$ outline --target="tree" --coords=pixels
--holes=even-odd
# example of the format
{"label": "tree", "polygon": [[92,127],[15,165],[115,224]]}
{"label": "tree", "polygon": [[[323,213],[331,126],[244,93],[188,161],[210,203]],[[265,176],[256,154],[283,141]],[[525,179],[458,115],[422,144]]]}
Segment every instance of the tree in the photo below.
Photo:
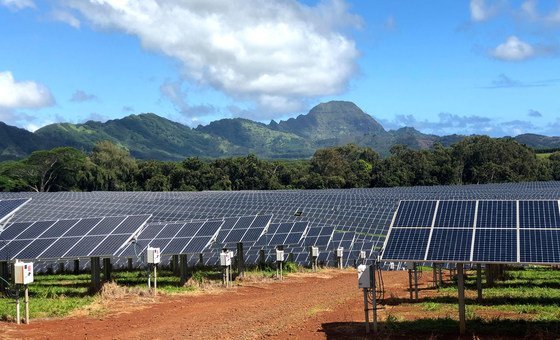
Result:
{"label": "tree", "polygon": [[95,170],[95,190],[120,191],[130,189],[133,185],[133,175],[137,168],[137,164],[134,158],[132,158],[127,150],[109,141],[101,141],[96,144],[91,155],[91,160],[96,165]]}
{"label": "tree", "polygon": [[6,171],[8,176],[15,181],[19,181],[19,185],[25,186],[27,190],[42,192],[65,190],[63,191],[75,190],[80,182],[86,171],[87,156],[82,152],[73,148],[67,147],[61,147],[46,151],[35,151],[27,158],[19,162],[11,164]]}

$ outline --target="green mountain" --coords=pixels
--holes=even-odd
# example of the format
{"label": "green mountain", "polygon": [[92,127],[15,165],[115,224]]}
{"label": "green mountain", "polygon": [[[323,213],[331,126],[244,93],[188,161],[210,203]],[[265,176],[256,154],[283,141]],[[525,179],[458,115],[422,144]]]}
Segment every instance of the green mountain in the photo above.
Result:
{"label": "green mountain", "polygon": [[13,160],[27,156],[32,152],[41,148],[42,148],[43,139],[28,131],[8,125],[0,121],[0,161]]}
{"label": "green mountain", "polygon": [[243,148],[245,153],[254,153],[266,158],[306,158],[312,155],[315,150],[312,144],[302,137],[286,132],[272,130],[267,125],[246,119],[238,118],[215,121],[206,126],[198,126],[196,130],[207,134],[225,139],[233,144]]}
{"label": "green mountain", "polygon": [[[21,158],[36,150],[64,146],[69,146],[88,151],[92,150],[96,142],[103,140],[110,140],[129,149],[133,156],[140,159],[181,160],[189,156],[212,157],[211,158],[243,155],[254,153],[263,158],[308,158],[319,148],[350,143],[371,147],[383,156],[387,156],[392,145],[401,144],[413,149],[427,149],[437,142],[447,146],[462,140],[465,136],[460,135],[438,136],[421,133],[412,127],[408,127],[387,131],[372,117],[364,112],[352,102],[342,101],[332,101],[317,105],[307,114],[279,122],[272,121],[269,125],[241,118],[223,119],[194,129],[151,113],[127,116],[121,119],[110,120],[104,123],[91,121],[81,124],[59,123],[46,126],[33,133],[0,122],[0,161]],[[537,149],[560,148],[560,137],[550,137],[532,134],[524,134],[514,138],[519,142]]]}
{"label": "green mountain", "polygon": [[35,134],[48,142],[50,147],[59,146],[70,146],[88,151],[92,149],[95,143],[101,140],[110,140],[129,149],[132,155],[140,159],[180,160],[190,156],[221,157],[225,156],[243,154],[242,150],[226,140],[203,133],[151,113],[134,115],[114,120],[110,120],[104,123],[89,121],[83,124],[74,124],[62,123],[49,125],[37,130]]}
{"label": "green mountain", "polygon": [[332,146],[353,143],[365,137],[371,137],[379,135],[383,136],[388,134],[384,128],[374,119],[369,115],[364,112],[352,102],[340,101],[332,101],[327,103],[322,103],[316,106],[307,114],[269,125],[274,130],[290,133],[303,137],[313,143],[318,147]]}

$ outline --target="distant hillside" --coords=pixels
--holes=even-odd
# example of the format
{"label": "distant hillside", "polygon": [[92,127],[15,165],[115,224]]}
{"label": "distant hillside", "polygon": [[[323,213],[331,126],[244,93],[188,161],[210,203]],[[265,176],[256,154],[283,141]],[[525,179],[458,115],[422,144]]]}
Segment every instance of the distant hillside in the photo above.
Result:
{"label": "distant hillside", "polygon": [[104,123],[89,121],[83,124],[54,124],[46,126],[36,131],[37,135],[48,141],[51,147],[65,145],[74,147],[88,151],[92,149],[96,142],[102,140],[110,140],[129,149],[133,156],[142,159],[181,160],[188,156],[220,157],[231,155],[242,154],[239,148],[233,145],[229,141],[202,133],[183,125],[158,116],[151,113],[138,115],[133,115],[120,119],[108,121]]}
{"label": "distant hillside", "polygon": [[315,149],[312,144],[302,137],[290,133],[272,130],[267,125],[249,120],[240,118],[233,119],[224,119],[213,122],[206,126],[200,126],[195,130],[228,140],[233,144],[238,146],[244,148],[245,153],[254,153],[266,158],[306,158],[313,154]]}
{"label": "distant hillside", "polygon": [[[92,150],[95,143],[101,140],[110,140],[129,149],[133,156],[140,159],[181,160],[190,156],[210,157],[212,158],[243,155],[254,153],[260,157],[269,159],[278,158],[293,159],[311,157],[317,148],[342,145],[350,143],[371,147],[383,156],[388,155],[391,147],[398,144],[414,149],[424,149],[432,147],[435,142],[448,146],[462,140],[466,136],[458,135],[440,136],[425,134],[411,127],[404,127],[397,130],[386,131],[373,117],[363,111],[355,103],[344,101],[333,101],[317,105],[307,114],[279,122],[272,121],[269,125],[241,118],[223,119],[194,129],[151,113],[127,116],[121,119],[110,120],[104,123],[92,121],[81,124],[59,123],[46,126],[33,133],[0,122],[0,161],[25,157],[35,150],[64,146],[70,146],[87,151]],[[532,134],[525,134],[513,138],[519,142],[535,149],[549,149],[560,148],[560,137],[550,137]]]}
{"label": "distant hillside", "polygon": [[27,130],[7,125],[0,121],[0,161],[13,160],[24,157],[30,154],[30,153],[43,147],[43,139],[28,131]]}

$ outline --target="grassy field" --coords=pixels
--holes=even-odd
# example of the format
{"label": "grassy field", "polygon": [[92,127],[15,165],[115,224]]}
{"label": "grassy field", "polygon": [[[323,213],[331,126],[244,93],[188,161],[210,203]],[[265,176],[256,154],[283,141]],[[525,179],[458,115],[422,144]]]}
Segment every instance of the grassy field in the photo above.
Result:
{"label": "grassy field", "polygon": [[[98,294],[91,294],[89,291],[91,275],[87,273],[77,275],[69,274],[36,275],[33,283],[29,285],[30,305],[30,318],[63,317],[82,310],[90,314],[103,313],[103,301],[112,298],[127,294],[144,297],[150,296],[150,291],[147,286],[148,276],[148,270],[136,270],[134,271],[116,271],[112,272],[112,278],[116,285],[108,286]],[[220,270],[213,268],[199,268],[192,272],[189,280],[185,286],[179,286],[180,279],[168,270],[158,270],[158,294],[184,294],[211,287],[221,287],[222,274]],[[16,311],[14,294],[12,290],[10,296],[0,295],[0,320],[15,320]],[[272,279],[276,274],[276,270],[270,267],[263,270],[247,270],[245,280],[263,280]],[[285,273],[293,272],[301,269],[292,263],[286,263],[284,269]],[[21,310],[23,316],[23,290],[20,294],[22,306]]]}
{"label": "grassy field", "polygon": [[[482,302],[477,301],[476,290],[476,277],[474,272],[470,272],[466,280],[466,305],[467,327],[468,331],[474,334],[486,334],[517,337],[521,336],[556,337],[560,331],[560,271],[545,267],[535,267],[524,269],[506,271],[506,279],[502,281],[497,281],[493,287],[484,287]],[[411,310],[421,316],[415,320],[410,320],[400,317],[398,312],[388,315],[382,323],[385,333],[390,334],[414,334],[418,332],[425,334],[456,334],[458,327],[457,316],[458,312],[457,287],[455,282],[451,281],[431,296],[422,297],[418,302],[412,302],[408,300],[394,301],[390,303],[398,306],[398,310]],[[426,271],[423,275],[431,275],[431,271]]]}

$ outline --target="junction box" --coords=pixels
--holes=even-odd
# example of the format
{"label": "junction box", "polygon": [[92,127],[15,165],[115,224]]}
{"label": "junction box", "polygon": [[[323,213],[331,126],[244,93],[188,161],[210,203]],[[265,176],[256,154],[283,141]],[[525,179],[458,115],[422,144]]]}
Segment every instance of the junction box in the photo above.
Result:
{"label": "junction box", "polygon": [[311,249],[311,256],[314,257],[318,257],[319,255],[319,248],[315,246],[312,246]]}
{"label": "junction box", "polygon": [[224,251],[220,253],[220,264],[222,267],[226,267],[231,265],[231,256],[229,251]]}
{"label": "junction box", "polygon": [[33,263],[29,262],[30,263],[22,262],[16,262],[14,265],[14,280],[15,284],[22,284],[26,285],[33,282],[34,278],[33,271]]}
{"label": "junction box", "polygon": [[276,252],[276,261],[279,262],[283,262],[284,260],[284,250],[281,250],[277,249]]}
{"label": "junction box", "polygon": [[152,264],[159,264],[161,260],[161,255],[160,248],[148,247],[147,250],[147,263]]}
{"label": "junction box", "polygon": [[342,258],[343,256],[344,248],[342,247],[338,247],[336,251],[336,254],[338,258]]}
{"label": "junction box", "polygon": [[373,286],[373,276],[374,274],[373,267],[362,264],[357,267],[358,273],[358,286],[360,289],[365,288],[372,288]]}

